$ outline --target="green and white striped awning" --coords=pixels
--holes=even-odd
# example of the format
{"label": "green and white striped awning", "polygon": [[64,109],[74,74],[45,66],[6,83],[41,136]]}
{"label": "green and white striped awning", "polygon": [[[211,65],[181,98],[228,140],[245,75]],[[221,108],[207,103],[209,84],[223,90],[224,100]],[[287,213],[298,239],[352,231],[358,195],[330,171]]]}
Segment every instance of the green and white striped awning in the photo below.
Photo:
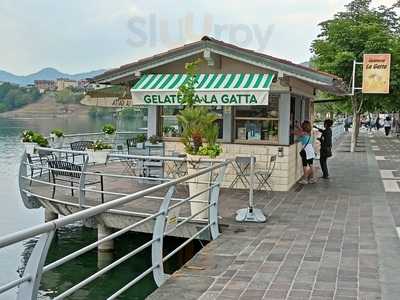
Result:
{"label": "green and white striped awning", "polygon": [[[274,77],[274,74],[199,74],[197,77],[197,82],[195,90],[195,100],[198,105],[267,105],[270,88]],[[185,74],[148,74],[141,77],[131,90],[133,105],[180,105],[180,97],[177,92],[179,88],[189,77]]]}

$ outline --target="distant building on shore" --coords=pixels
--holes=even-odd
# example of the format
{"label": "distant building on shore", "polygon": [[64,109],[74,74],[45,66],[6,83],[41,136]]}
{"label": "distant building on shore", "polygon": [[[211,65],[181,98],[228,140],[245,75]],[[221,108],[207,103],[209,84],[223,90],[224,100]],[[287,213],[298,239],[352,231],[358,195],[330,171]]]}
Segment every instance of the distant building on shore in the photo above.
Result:
{"label": "distant building on shore", "polygon": [[52,91],[56,90],[56,82],[53,80],[35,80],[34,82],[34,86],[38,89],[40,93],[44,93],[47,91]]}
{"label": "distant building on shore", "polygon": [[56,82],[57,91],[61,91],[65,89],[66,88],[77,88],[78,86],[78,81],[64,78],[58,78]]}

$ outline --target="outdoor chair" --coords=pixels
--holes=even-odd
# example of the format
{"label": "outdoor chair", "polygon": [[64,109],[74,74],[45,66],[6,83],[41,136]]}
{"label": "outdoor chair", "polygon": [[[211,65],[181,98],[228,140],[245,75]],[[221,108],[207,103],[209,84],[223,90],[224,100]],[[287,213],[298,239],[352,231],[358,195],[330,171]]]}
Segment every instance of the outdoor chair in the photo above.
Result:
{"label": "outdoor chair", "polygon": [[[249,156],[237,156],[233,162],[232,163],[234,168],[236,172],[236,176],[232,182],[230,186],[230,188],[234,187],[239,181],[240,180],[244,187],[246,187],[250,185],[249,179],[248,181],[247,177],[251,176],[250,171],[251,157]],[[256,158],[254,158],[254,163],[256,162]]]}
{"label": "outdoor chair", "polygon": [[[88,147],[93,145],[95,143],[92,141],[78,141],[70,143],[70,146],[71,150],[76,151],[86,151]],[[75,163],[75,157],[78,156],[84,156],[80,154],[74,154],[73,152],[72,157],[72,162]]]}
{"label": "outdoor chair", "polygon": [[[164,177],[164,160],[158,160],[148,159],[143,162],[144,171],[146,176],[147,177],[155,177],[160,178]],[[165,154],[165,147],[164,143],[160,143],[156,144],[148,144],[146,145],[146,149],[148,149],[148,155],[151,156],[156,156],[163,157]]]}
{"label": "outdoor chair", "polygon": [[255,174],[256,177],[259,182],[258,188],[256,189],[260,190],[264,188],[269,190],[272,191],[272,188],[270,183],[270,179],[272,175],[275,168],[277,155],[274,155],[270,157],[269,162],[266,163],[266,169],[264,170],[256,171]]}
{"label": "outdoor chair", "polygon": [[[71,195],[74,196],[74,188],[73,190],[74,184],[79,185],[81,176],[82,168],[81,166],[70,162],[57,160],[49,160],[48,163],[50,170],[51,168],[51,173],[53,181],[53,185],[52,198],[54,199],[56,191],[56,185],[57,181],[65,182],[69,182],[71,186]],[[84,185],[86,186],[98,184],[100,183],[101,187],[101,191],[103,191],[104,185],[103,181],[103,177],[104,176],[100,175],[100,180],[90,181],[85,181]],[[104,201],[104,193],[101,194],[102,204]]]}
{"label": "outdoor chair", "polygon": [[[47,161],[51,159],[55,159],[55,155],[50,151],[44,150],[38,150],[38,156],[32,157],[32,155],[28,154],[27,153],[27,157],[31,173],[31,178],[35,177],[34,176],[35,171],[39,171],[39,176],[41,177],[43,173],[43,168],[45,168],[48,166]],[[48,172],[49,174],[49,182],[50,180],[50,172]],[[32,185],[32,179],[29,184]]]}
{"label": "outdoor chair", "polygon": [[[165,163],[166,167],[166,171],[167,177],[175,178],[179,178],[184,176],[188,174],[187,173],[186,160],[181,161],[177,160],[173,160]],[[187,156],[185,153],[181,153],[176,151],[172,151],[171,155],[172,157],[181,158],[187,158]]]}
{"label": "outdoor chair", "polygon": [[136,148],[136,139],[134,138],[130,139],[127,139],[126,141],[128,152],[128,154],[132,154],[130,152],[131,150]]}

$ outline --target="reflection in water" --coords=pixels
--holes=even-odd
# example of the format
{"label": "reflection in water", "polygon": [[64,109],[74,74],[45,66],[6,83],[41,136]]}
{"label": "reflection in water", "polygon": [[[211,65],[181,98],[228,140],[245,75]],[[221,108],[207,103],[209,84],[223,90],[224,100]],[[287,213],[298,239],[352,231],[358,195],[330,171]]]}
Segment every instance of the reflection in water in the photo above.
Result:
{"label": "reflection in water", "polygon": [[[103,264],[100,268],[106,266],[107,262],[102,259],[106,258],[109,259],[108,263],[118,259],[151,239],[149,235],[133,233],[129,233],[115,240],[115,250],[110,256],[106,257],[102,256],[99,262],[98,257],[97,248],[43,275],[41,287],[42,294],[40,299],[47,299],[49,294],[53,297],[73,286],[82,280],[99,271],[99,264]],[[145,251],[128,260],[121,265],[108,272],[71,296],[67,299],[105,299],[142,272],[151,266],[151,251]],[[97,230],[83,227],[77,224],[76,226],[71,226],[58,230],[48,254],[46,264],[50,263],[66,255],[78,250],[83,246],[87,245],[96,241],[97,235]],[[156,288],[151,276],[148,276],[136,286],[123,295],[120,299],[143,299]]]}

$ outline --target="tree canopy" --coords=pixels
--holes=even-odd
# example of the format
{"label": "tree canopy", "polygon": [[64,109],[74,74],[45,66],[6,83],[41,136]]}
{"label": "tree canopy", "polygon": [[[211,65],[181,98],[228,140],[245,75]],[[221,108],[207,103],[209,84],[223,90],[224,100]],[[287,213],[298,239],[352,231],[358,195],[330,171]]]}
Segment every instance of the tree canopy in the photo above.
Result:
{"label": "tree canopy", "polygon": [[8,83],[4,83],[0,85],[0,112],[3,112],[13,110],[34,102],[40,98],[40,94],[38,90],[33,87],[27,88],[12,84]]}
{"label": "tree canopy", "polygon": [[[321,32],[312,44],[311,50],[314,55],[311,63],[319,69],[334,74],[342,78],[346,83],[351,84],[353,65],[353,61],[362,62],[364,54],[390,53],[392,55],[390,89],[390,94],[386,95],[373,95],[367,94],[355,96],[359,98],[359,103],[363,103],[361,111],[400,111],[400,17],[396,11],[400,6],[400,1],[390,7],[384,6],[380,6],[374,9],[371,5],[372,0],[354,0],[345,6],[345,11],[336,13],[333,19],[320,23]],[[356,73],[356,85],[360,87],[362,79],[362,72],[360,66]],[[350,103],[350,97],[346,98]]]}

